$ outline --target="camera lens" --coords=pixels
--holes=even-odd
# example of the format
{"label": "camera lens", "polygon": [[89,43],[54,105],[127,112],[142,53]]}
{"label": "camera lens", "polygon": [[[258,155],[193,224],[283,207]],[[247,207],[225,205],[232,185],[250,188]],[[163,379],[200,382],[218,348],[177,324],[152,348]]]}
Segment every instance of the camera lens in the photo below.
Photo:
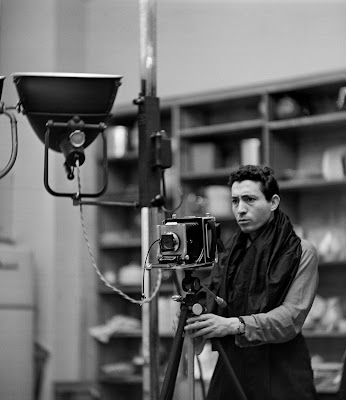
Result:
{"label": "camera lens", "polygon": [[161,235],[160,246],[162,252],[175,252],[179,249],[180,243],[179,237],[178,237],[176,233],[169,231],[170,232],[166,232]]}
{"label": "camera lens", "polygon": [[174,238],[172,233],[166,233],[168,234],[163,234],[161,237],[160,246],[162,251],[174,251],[175,245],[175,243]]}

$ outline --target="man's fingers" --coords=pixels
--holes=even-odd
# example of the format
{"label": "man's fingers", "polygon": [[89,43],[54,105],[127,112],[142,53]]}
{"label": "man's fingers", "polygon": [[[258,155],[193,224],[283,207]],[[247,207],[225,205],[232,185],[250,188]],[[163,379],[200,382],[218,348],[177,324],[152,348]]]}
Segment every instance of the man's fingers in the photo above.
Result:
{"label": "man's fingers", "polygon": [[188,318],[186,322],[189,324],[197,321],[206,321],[210,319],[210,314],[200,314],[202,315]]}
{"label": "man's fingers", "polygon": [[207,326],[207,322],[205,321],[196,321],[191,323],[189,323],[186,327],[185,325],[185,330],[190,330],[199,329],[203,328]]}

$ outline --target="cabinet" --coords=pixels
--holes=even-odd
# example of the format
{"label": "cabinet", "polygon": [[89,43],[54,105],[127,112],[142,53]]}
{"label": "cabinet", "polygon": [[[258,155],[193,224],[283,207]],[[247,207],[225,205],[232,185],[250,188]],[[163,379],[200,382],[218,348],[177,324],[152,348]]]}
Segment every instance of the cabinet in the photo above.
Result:
{"label": "cabinet", "polygon": [[[168,99],[162,103],[162,127],[172,136],[175,161],[172,176],[171,196],[173,204],[177,205],[179,201],[178,185],[183,186],[184,202],[177,212],[178,217],[189,215],[202,216],[208,211],[221,223],[222,238],[226,238],[236,226],[230,207],[230,196],[227,183],[231,170],[242,163],[259,163],[271,166],[279,180],[283,210],[289,214],[298,234],[311,240],[316,246],[320,255],[318,301],[314,305],[304,330],[316,370],[316,383],[322,399],[332,397],[338,389],[335,377],[346,347],[346,123],[346,107],[342,104],[346,86],[346,71],[337,71],[332,73],[278,82]],[[138,210],[101,207],[99,213],[99,259],[115,278],[121,267],[140,262],[140,222]],[[109,159],[110,181],[108,196],[120,195],[137,200],[136,183],[136,152],[131,147],[121,159]],[[100,345],[99,365],[126,357],[127,361],[140,353],[140,333],[130,335],[124,334],[107,344]],[[130,373],[126,379],[102,379],[109,398],[114,394],[135,399],[141,389],[141,374]],[[119,312],[140,317],[138,307],[134,313],[129,304],[107,290],[100,289],[100,322]],[[134,131],[135,111],[118,110],[113,122],[117,125],[124,125]],[[175,291],[167,275],[166,296]],[[199,272],[204,276],[211,272],[206,269]],[[167,354],[168,344],[162,354]]]}

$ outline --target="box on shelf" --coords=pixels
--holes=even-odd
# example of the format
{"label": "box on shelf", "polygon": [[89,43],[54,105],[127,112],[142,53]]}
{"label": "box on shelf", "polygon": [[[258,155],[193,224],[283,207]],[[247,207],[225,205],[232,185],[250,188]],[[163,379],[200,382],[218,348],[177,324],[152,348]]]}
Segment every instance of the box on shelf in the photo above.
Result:
{"label": "box on shelf", "polygon": [[198,172],[200,173],[205,172],[209,172],[215,169],[216,161],[216,146],[212,143],[195,143],[191,145],[190,150],[190,158],[191,156],[190,164],[192,172]]}

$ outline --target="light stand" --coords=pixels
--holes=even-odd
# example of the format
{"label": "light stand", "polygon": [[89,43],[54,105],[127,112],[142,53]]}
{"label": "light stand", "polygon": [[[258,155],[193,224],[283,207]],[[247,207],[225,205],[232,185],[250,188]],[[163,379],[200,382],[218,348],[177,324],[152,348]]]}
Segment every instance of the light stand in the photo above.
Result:
{"label": "light stand", "polygon": [[[156,70],[156,0],[139,0],[139,9],[140,49],[140,75],[141,91],[138,104],[139,108],[138,120],[139,136],[139,151],[140,155],[139,168],[144,166],[147,177],[151,179],[143,182],[150,183],[147,189],[144,184],[140,190],[141,202],[144,201],[141,211],[142,239],[141,243],[142,259],[144,261],[155,236],[154,228],[158,222],[158,208],[151,205],[151,201],[160,191],[160,177],[158,171],[148,167],[148,163],[152,162],[150,147],[150,135],[160,131],[160,121],[159,102],[156,96],[157,83]],[[157,400],[159,389],[159,346],[158,323],[158,301],[157,297],[152,301],[142,307],[142,350],[144,361],[142,376],[143,376],[143,400]],[[154,278],[151,273],[146,279],[145,285],[149,290],[153,287]],[[142,150],[145,156],[141,157]]]}
{"label": "light stand", "polygon": [[[15,73],[13,77],[20,101],[20,109],[27,117],[34,131],[45,146],[44,155],[44,182],[46,190],[54,196],[71,197],[74,205],[96,205],[141,207],[141,249],[143,262],[148,253],[150,245],[156,238],[156,226],[159,222],[159,209],[162,205],[161,186],[161,176],[162,168],[169,168],[171,159],[170,146],[160,129],[160,117],[159,100],[156,96],[155,41],[155,1],[142,0],[140,4],[141,56],[142,65],[141,74],[141,92],[135,103],[138,107],[139,147],[139,187],[140,191],[139,202],[126,203],[120,202],[106,202],[99,200],[83,200],[87,197],[96,197],[105,192],[107,179],[107,149],[104,137],[104,125],[110,113],[122,77],[115,75],[71,74],[57,73]],[[73,178],[73,169],[85,162],[84,149],[94,141],[100,132],[103,138],[103,168],[104,186],[95,193],[84,193],[58,192],[49,185],[49,163],[48,159],[49,149],[64,154],[67,177]],[[159,387],[158,332],[158,300],[154,296],[153,300],[142,305],[143,344],[142,343],[144,361],[143,374],[143,400],[157,400]],[[153,271],[150,277],[146,276],[146,286],[149,291],[153,288],[157,271]]]}
{"label": "light stand", "polygon": [[[154,228],[158,223],[158,207],[162,205],[160,193],[161,169],[170,167],[170,147],[160,130],[160,117],[159,102],[153,82],[154,46],[150,45],[150,62],[145,62],[151,72],[149,77],[146,69],[141,80],[141,93],[135,103],[138,107],[139,147],[139,184],[140,194],[139,203],[104,202],[99,200],[85,201],[84,197],[97,197],[105,192],[107,185],[107,147],[104,138],[105,123],[109,115],[122,77],[115,75],[32,73],[17,73],[13,75],[20,101],[20,109],[25,114],[38,137],[45,144],[44,184],[50,194],[61,197],[72,197],[74,205],[99,205],[141,207],[142,245],[142,257],[144,261],[155,234]],[[95,193],[85,193],[57,192],[49,185],[49,163],[48,158],[49,150],[63,153],[65,157],[65,167],[68,178],[73,178],[73,169],[85,162],[84,149],[94,141],[100,132],[103,138],[103,187]],[[143,370],[143,395],[145,399],[156,400],[158,391],[158,343],[157,298],[143,305],[143,352],[145,363]],[[150,35],[147,31],[146,39],[151,37],[153,26],[152,20],[155,14],[152,5],[141,3],[141,29],[145,30],[150,26]],[[146,281],[148,289],[152,289],[155,277],[151,276]]]}
{"label": "light stand", "polygon": [[[140,0],[140,44],[141,66],[141,92],[135,103],[138,107],[139,145],[140,195],[139,202],[126,203],[122,202],[106,202],[98,200],[83,200],[87,197],[98,197],[106,191],[108,172],[106,141],[104,139],[104,124],[109,116],[122,77],[115,75],[78,74],[58,73],[14,73],[13,78],[19,97],[18,110],[26,115],[34,131],[45,146],[44,153],[44,186],[52,196],[71,197],[74,205],[93,205],[141,207],[142,240],[141,247],[144,260],[155,235],[154,227],[159,223],[159,207],[163,206],[160,190],[162,168],[168,168],[170,164],[170,146],[163,136],[160,127],[160,119],[159,100],[156,96],[156,4],[154,0]],[[65,157],[65,168],[69,179],[73,178],[73,170],[84,162],[84,149],[93,142],[101,132],[103,140],[103,187],[95,193],[84,193],[58,192],[49,185],[49,150],[63,153]],[[157,400],[159,384],[158,339],[158,303],[156,297],[142,306],[143,335],[143,353],[145,361],[143,372],[143,400]],[[147,277],[146,286],[150,291],[156,277]],[[6,172],[12,167],[15,160],[11,160],[11,164]],[[164,154],[160,153],[164,148]]]}

